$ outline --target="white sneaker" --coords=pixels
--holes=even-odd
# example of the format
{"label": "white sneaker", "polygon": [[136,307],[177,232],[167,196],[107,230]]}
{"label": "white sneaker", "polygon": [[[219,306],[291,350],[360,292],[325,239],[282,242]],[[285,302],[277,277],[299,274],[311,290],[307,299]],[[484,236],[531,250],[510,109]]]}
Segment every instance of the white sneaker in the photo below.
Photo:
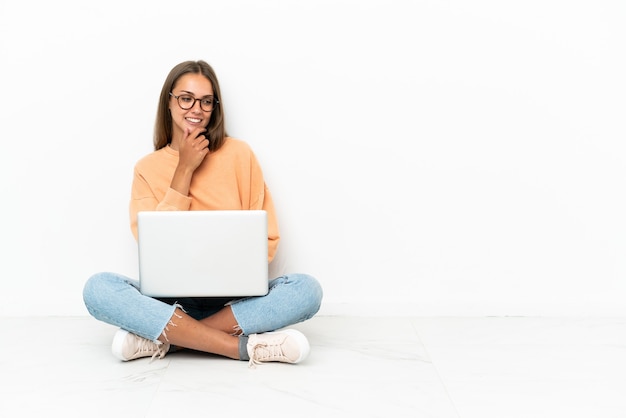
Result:
{"label": "white sneaker", "polygon": [[307,339],[301,332],[294,329],[287,329],[281,331],[269,332],[258,334],[250,334],[247,345],[247,351],[250,358],[250,367],[263,362],[273,362],[298,363],[305,359],[311,350]]}
{"label": "white sneaker", "polygon": [[112,347],[112,352],[114,356],[124,361],[127,361],[144,357],[151,357],[153,361],[158,356],[161,360],[170,349],[170,343],[156,343],[152,341],[136,335],[120,328],[117,332],[113,340]]}

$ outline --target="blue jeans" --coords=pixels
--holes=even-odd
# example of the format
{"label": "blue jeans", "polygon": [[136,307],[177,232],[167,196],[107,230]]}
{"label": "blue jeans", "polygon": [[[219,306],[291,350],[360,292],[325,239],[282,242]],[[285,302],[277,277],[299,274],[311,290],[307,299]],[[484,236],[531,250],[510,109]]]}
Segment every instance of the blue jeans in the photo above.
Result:
{"label": "blue jeans", "polygon": [[153,298],[140,293],[137,281],[116,273],[104,272],[93,275],[87,280],[83,292],[83,300],[90,314],[97,319],[118,327],[145,338],[156,341],[167,326],[177,306],[180,305],[189,315],[198,320],[208,317],[223,308],[225,304],[229,304],[241,331],[245,335],[271,331],[309,319],[315,315],[320,307],[323,293],[320,285],[315,278],[305,274],[290,274],[279,277],[270,281],[268,295],[232,300],[225,298]]}

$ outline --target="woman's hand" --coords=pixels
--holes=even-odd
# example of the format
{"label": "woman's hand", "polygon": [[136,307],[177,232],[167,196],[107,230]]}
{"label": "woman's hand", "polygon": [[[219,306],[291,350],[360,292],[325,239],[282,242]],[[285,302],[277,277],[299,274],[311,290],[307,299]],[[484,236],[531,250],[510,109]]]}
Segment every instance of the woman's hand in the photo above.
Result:
{"label": "woman's hand", "polygon": [[179,161],[178,165],[184,169],[184,170],[193,172],[202,162],[209,152],[209,142],[204,135],[206,130],[202,128],[198,128],[194,130],[186,129],[182,141],[179,142]]}
{"label": "woman's hand", "polygon": [[189,188],[193,174],[198,167],[209,153],[209,141],[203,134],[207,131],[202,128],[192,130],[187,128],[183,137],[178,145],[179,161],[170,185],[171,188],[186,196],[189,194]]}

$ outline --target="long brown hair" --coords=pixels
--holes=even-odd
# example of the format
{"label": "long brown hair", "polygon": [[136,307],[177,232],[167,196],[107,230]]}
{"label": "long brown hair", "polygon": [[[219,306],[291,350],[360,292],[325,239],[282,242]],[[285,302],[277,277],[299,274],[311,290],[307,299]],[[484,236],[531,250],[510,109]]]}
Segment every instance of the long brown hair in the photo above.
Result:
{"label": "long brown hair", "polygon": [[204,61],[201,60],[197,61],[185,61],[175,66],[170,72],[163,85],[160,96],[154,130],[154,147],[156,151],[171,143],[172,139],[173,122],[169,109],[170,93],[178,80],[182,76],[189,73],[202,74],[212,83],[214,97],[219,101],[215,103],[208,125],[206,135],[209,142],[209,151],[215,151],[222,146],[227,136],[225,125],[222,98],[217,77],[212,67]]}

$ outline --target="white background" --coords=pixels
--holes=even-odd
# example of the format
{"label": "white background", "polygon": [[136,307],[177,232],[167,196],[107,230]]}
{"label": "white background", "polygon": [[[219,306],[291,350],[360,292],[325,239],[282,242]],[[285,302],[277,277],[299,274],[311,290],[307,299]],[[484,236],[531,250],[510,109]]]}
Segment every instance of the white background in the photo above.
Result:
{"label": "white background", "polygon": [[136,248],[128,223],[128,204],[133,164],[152,149],[152,131],[159,91],[168,71],[181,60],[204,59],[215,68],[221,84],[229,134],[249,142],[259,158],[277,205],[283,237],[280,257],[287,271],[312,273],[324,284],[325,299],[320,313],[368,315],[626,315],[626,205],[624,182],[626,175],[626,54],[626,7],[620,0],[462,1],[257,1],[37,1],[0,0],[0,125],[1,129],[0,174],[2,179],[0,315],[86,315],[81,296],[83,283],[92,274],[106,269],[136,277]]}

